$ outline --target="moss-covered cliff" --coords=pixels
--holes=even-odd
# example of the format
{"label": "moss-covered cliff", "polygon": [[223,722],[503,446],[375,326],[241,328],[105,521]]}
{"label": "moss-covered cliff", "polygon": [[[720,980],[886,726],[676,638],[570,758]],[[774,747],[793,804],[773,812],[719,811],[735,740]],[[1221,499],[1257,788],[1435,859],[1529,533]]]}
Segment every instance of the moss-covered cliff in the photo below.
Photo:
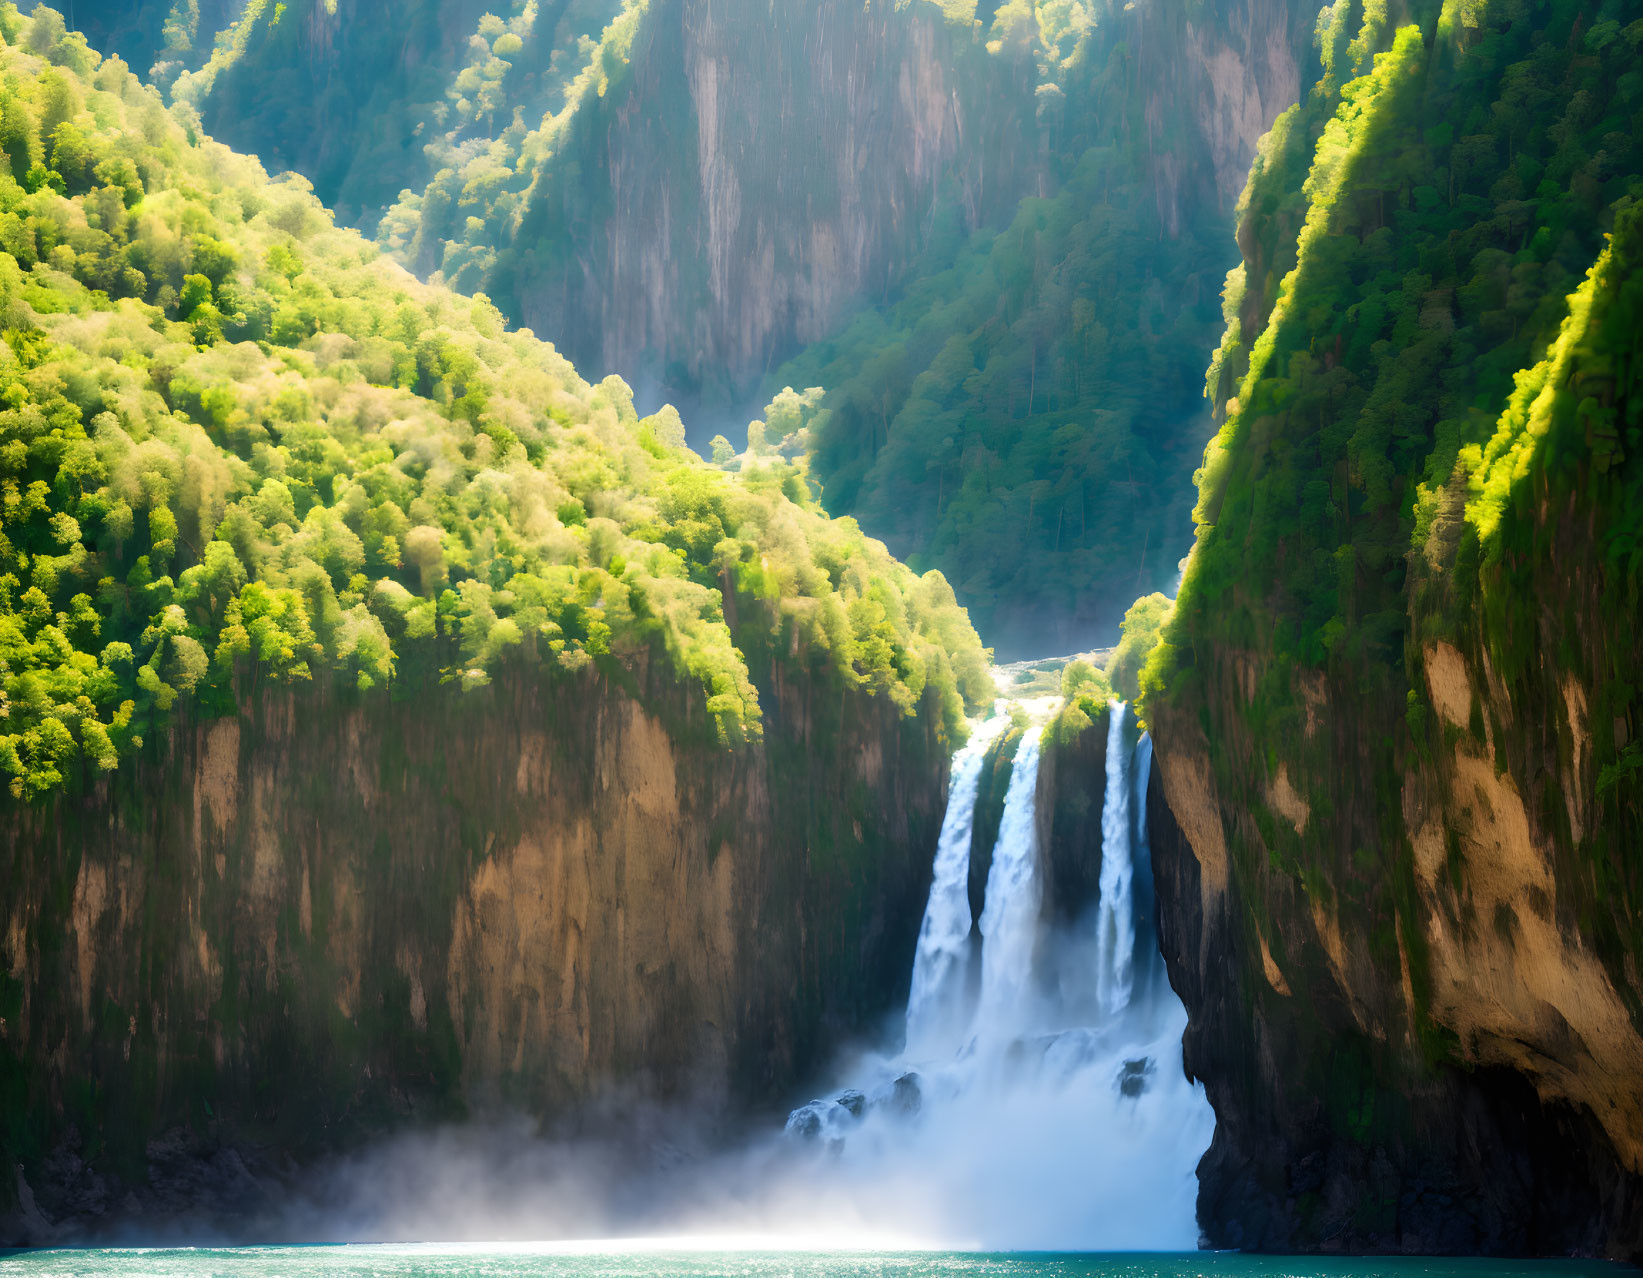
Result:
{"label": "moss-covered cliff", "polygon": [[1045,856],[1045,899],[1054,922],[1063,925],[1077,924],[1098,900],[1103,849],[1103,807],[1106,792],[1108,739],[1111,713],[1109,706],[1091,698],[1075,698],[1060,710],[1045,731],[1037,795],[1040,841]]}
{"label": "moss-covered cliff", "polygon": [[1635,50],[1643,30],[1621,7],[1548,3],[1335,7],[1324,15],[1326,75],[1306,105],[1279,122],[1251,176],[1239,238],[1247,262],[1228,287],[1229,330],[1210,382],[1227,420],[1200,477],[1199,536],[1173,621],[1142,679],[1159,755],[1153,840],[1166,956],[1190,1012],[1186,1064],[1206,1082],[1220,1125],[1201,1170],[1200,1221],[1213,1244],[1252,1247],[1639,1255],[1643,1235],[1643,987],[1633,730],[1638,617],[1639,249]]}
{"label": "moss-covered cliff", "polygon": [[[139,761],[85,793],[6,814],[0,877],[8,886],[0,935],[0,1145],[47,1221],[78,1234],[147,1206],[151,1218],[213,1202],[170,1203],[161,1161],[172,1148],[255,1148],[262,1163],[312,1160],[412,1124],[509,1110],[553,1119],[605,1095],[690,1103],[698,1118],[778,1100],[829,1047],[902,999],[945,793],[945,756],[928,723],[903,719],[883,703],[777,679],[768,686],[765,741],[733,754],[707,741],[682,746],[664,722],[688,707],[664,668],[632,685],[513,669],[477,695],[431,689],[403,700],[269,691],[235,719],[183,721]],[[27,1222],[14,1214],[0,1238],[31,1237]]]}
{"label": "moss-covered cliff", "polygon": [[967,706],[992,695],[980,642],[938,575],[916,578],[852,525],[825,519],[794,464],[728,477],[688,452],[676,413],[640,419],[617,378],[591,387],[547,344],[505,327],[489,304],[418,282],[290,183],[220,146],[43,8],[26,17],[0,4],[0,391],[0,1142],[4,1239],[215,1201],[222,1160],[269,1162],[272,1175],[407,1123],[506,1107],[557,1117],[612,1088],[717,1109],[769,1100],[829,1042],[895,1000],[909,964],[952,749]]}

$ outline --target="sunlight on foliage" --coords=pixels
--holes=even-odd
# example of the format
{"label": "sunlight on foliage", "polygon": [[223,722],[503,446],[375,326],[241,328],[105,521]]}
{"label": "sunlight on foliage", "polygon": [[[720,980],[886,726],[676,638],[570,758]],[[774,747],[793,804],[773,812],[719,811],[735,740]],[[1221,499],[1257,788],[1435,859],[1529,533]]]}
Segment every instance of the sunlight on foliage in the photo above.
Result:
{"label": "sunlight on foliage", "polygon": [[913,576],[849,521],[828,521],[813,504],[800,468],[780,459],[742,478],[710,469],[682,447],[683,426],[669,409],[640,421],[619,379],[589,385],[546,343],[506,328],[492,305],[420,284],[354,233],[337,230],[299,178],[270,183],[256,163],[200,138],[117,60],[101,61],[44,9],[26,19],[0,6],[0,133],[11,165],[0,169],[0,536],[0,762],[16,795],[41,795],[65,783],[79,763],[109,770],[186,699],[225,713],[261,685],[336,678],[363,692],[426,679],[475,688],[515,657],[566,670],[640,668],[658,656],[699,689],[719,739],[734,743],[760,734],[759,700],[727,615],[776,654],[912,710],[928,702],[949,738],[961,734],[964,710],[991,698],[984,650],[940,575]]}

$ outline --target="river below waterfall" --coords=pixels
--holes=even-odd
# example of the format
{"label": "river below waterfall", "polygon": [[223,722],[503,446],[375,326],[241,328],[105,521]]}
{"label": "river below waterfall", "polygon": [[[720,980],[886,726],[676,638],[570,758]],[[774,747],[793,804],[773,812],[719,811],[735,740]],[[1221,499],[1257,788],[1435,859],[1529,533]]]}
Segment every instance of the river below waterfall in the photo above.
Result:
{"label": "river below waterfall", "polygon": [[60,1250],[0,1256],[0,1275],[33,1278],[97,1275],[131,1278],[497,1278],[502,1274],[529,1278],[1619,1278],[1631,1270],[1598,1262],[1540,1262],[1391,1258],[1340,1259],[1258,1257],[1225,1253],[1167,1254],[1093,1254],[908,1252],[767,1249],[704,1250],[673,1243],[646,1245],[618,1242],[578,1246],[528,1245],[509,1246],[389,1245],[153,1250]]}
{"label": "river below waterfall", "polygon": [[1150,741],[1136,735],[1125,704],[1111,705],[1098,897],[1084,917],[1069,925],[1051,923],[1037,808],[1041,726],[1032,722],[1019,738],[979,919],[967,895],[977,782],[984,755],[1010,722],[1001,716],[982,723],[954,760],[948,810],[934,860],[932,884],[911,979],[903,1049],[850,1062],[844,1086],[793,1111],[786,1127],[791,1140],[814,1148],[810,1179],[815,1192],[870,1228],[995,1248],[1178,1249],[1197,1244],[1195,1167],[1213,1135],[1214,1117],[1201,1088],[1184,1077],[1181,1046],[1187,1015],[1168,983],[1156,942],[1144,800],[1151,762]]}

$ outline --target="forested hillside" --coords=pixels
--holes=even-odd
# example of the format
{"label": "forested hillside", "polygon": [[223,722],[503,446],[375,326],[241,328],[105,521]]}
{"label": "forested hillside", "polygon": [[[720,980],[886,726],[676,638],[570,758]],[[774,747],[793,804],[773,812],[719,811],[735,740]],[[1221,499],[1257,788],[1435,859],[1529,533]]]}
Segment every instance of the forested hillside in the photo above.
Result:
{"label": "forested hillside", "polygon": [[826,392],[805,439],[830,512],[854,515],[911,561],[944,569],[990,641],[1008,655],[1065,651],[1112,640],[1126,600],[1172,584],[1186,543],[1187,476],[1211,427],[1199,393],[1202,367],[1221,328],[1219,289],[1235,258],[1230,215],[1256,138],[1312,77],[1314,8],[1297,0],[1243,0],[1204,11],[1177,0],[1136,7],[1086,0],[877,2],[811,0],[776,11],[757,0],[516,3],[487,17],[476,2],[249,4],[232,24],[184,6],[156,78],[225,141],[310,177],[318,193],[420,275],[491,297],[510,320],[531,324],[587,371],[624,375],[648,407],[669,398],[700,424],[699,451],[717,429],[741,449],[743,424],[785,387]]}
{"label": "forested hillside", "polygon": [[[1264,142],[1245,195],[1225,336],[1208,384],[1224,422],[1201,471],[1197,539],[1171,625],[1142,678],[1166,786],[1198,864],[1174,869],[1175,976],[1190,992],[1189,1068],[1203,1068],[1222,1124],[1205,1170],[1201,1218],[1217,1242],[1260,1247],[1351,1246],[1636,1254],[1643,1106],[1642,886],[1637,855],[1638,512],[1643,405],[1637,268],[1643,191],[1643,23],[1628,4],[1495,0],[1482,4],[1336,5],[1324,12],[1324,79]],[[1231,992],[1222,966],[1231,953],[1242,969]],[[1501,1176],[1509,1151],[1526,1151],[1521,1169]],[[1355,1190],[1380,1185],[1378,1208]]]}
{"label": "forested hillside", "polygon": [[1310,69],[1312,15],[1305,5],[1257,2],[1200,11],[1167,2],[1140,9],[1012,4],[998,9],[991,47],[1029,51],[1040,67],[1039,126],[1046,145],[1046,193],[1023,200],[1008,224],[934,247],[890,304],[870,309],[778,370],[767,386],[822,386],[827,392],[810,441],[828,509],[856,515],[913,562],[943,565],[988,638],[1007,654],[1045,653],[1113,640],[1128,600],[1173,585],[1186,542],[1187,477],[1211,429],[1197,377],[1221,327],[1219,291],[1237,251],[1231,237],[1232,201],[1257,133],[1299,94]]}
{"label": "forested hillside", "polygon": [[549,345],[507,328],[492,306],[418,283],[353,232],[340,231],[300,185],[268,183],[259,167],[178,124],[119,61],[104,61],[47,9],[26,20],[4,13],[8,82],[1,115],[9,167],[0,176],[0,304],[4,309],[4,538],[0,542],[0,652],[6,719],[0,758],[16,795],[39,796],[85,767],[109,770],[184,698],[224,713],[254,684],[337,679],[361,691],[439,681],[475,686],[515,651],[571,672],[594,662],[621,669],[657,655],[701,691],[708,725],[728,742],[759,733],[760,709],[740,648],[755,640],[804,668],[883,693],[909,712],[926,700],[955,734],[965,705],[990,696],[980,644],[939,574],[916,579],[852,526],[818,513],[799,467],[782,462],[739,480],[709,469],[686,450],[676,413],[639,419],[620,380],[587,385]]}
{"label": "forested hillside", "polygon": [[84,32],[93,48],[122,57],[139,77],[195,108],[212,136],[263,160],[269,171],[296,170],[313,181],[317,197],[345,220],[370,230],[403,191],[420,191],[448,165],[460,171],[514,123],[515,112],[552,115],[594,58],[606,26],[627,7],[619,0],[564,0],[500,6],[503,17],[478,0],[414,0],[410,3],[351,2],[342,11],[334,0],[273,4],[258,0],[145,0],[115,4],[89,0],[72,6],[70,25]]}
{"label": "forested hillside", "polygon": [[992,692],[986,653],[940,574],[913,575],[851,522],[823,516],[799,462],[778,458],[731,476],[692,455],[672,409],[641,417],[620,379],[588,384],[550,344],[509,327],[491,304],[422,283],[318,204],[301,178],[271,182],[258,162],[222,147],[115,58],[103,59],[53,11],[0,11],[0,779],[0,1243],[75,1238],[142,1219],[235,1221],[290,1192],[299,1167],[412,1125],[506,1110],[556,1122],[606,1093],[683,1102],[704,1125],[783,1096],[837,1037],[878,1021],[903,991],[952,749]]}

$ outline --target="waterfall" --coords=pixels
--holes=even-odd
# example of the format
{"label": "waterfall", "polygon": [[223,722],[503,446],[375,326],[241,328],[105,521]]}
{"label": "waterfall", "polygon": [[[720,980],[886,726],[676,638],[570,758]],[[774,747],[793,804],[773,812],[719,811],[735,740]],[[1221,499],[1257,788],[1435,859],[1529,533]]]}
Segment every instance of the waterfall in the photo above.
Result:
{"label": "waterfall", "polygon": [[989,873],[979,928],[982,935],[982,983],[976,1030],[996,1036],[1020,1027],[1032,1001],[1031,978],[1043,895],[1039,861],[1036,798],[1041,733],[1035,728],[1025,732],[1014,756],[1006,802]]}
{"label": "waterfall", "polygon": [[1131,996],[1135,937],[1132,896],[1133,864],[1129,769],[1130,758],[1124,746],[1127,704],[1114,700],[1109,707],[1110,717],[1106,751],[1105,788],[1102,822],[1102,859],[1099,887],[1097,938],[1099,993],[1103,1008],[1110,1016],[1127,1008]]}
{"label": "waterfall", "polygon": [[[1127,746],[1127,706],[1112,704],[1103,803],[1099,896],[1084,921],[1061,927],[1049,919],[1036,807],[1042,724],[1031,724],[1017,747],[980,918],[973,929],[966,885],[979,781],[987,752],[1009,721],[1003,715],[977,726],[969,744],[956,755],[915,962],[902,1052],[859,1056],[846,1067],[853,1084],[792,1111],[782,1155],[791,1180],[768,1168],[769,1194],[783,1202],[784,1222],[901,1234],[949,1247],[1060,1249],[1190,1249],[1197,1244],[1195,1168],[1213,1133],[1214,1118],[1200,1087],[1185,1078],[1180,1050],[1186,1012],[1170,988],[1153,938],[1145,798],[1151,764],[1150,739]],[[980,933],[981,989],[973,1005],[968,993],[976,930]],[[1081,980],[1059,981],[1053,974],[1082,971]]]}
{"label": "waterfall", "polygon": [[987,751],[1010,721],[1004,716],[997,716],[977,726],[968,742],[953,758],[948,804],[938,841],[929,899],[918,939],[906,1018],[907,1051],[928,1052],[942,1044],[953,1045],[952,1040],[968,1026],[966,977],[972,928],[968,883],[971,845],[980,777]]}
{"label": "waterfall", "polygon": [[1150,734],[1143,734],[1135,747],[1132,765],[1134,787],[1136,855],[1145,860],[1150,860],[1150,849],[1146,813],[1146,796],[1151,774],[1153,747]]}

